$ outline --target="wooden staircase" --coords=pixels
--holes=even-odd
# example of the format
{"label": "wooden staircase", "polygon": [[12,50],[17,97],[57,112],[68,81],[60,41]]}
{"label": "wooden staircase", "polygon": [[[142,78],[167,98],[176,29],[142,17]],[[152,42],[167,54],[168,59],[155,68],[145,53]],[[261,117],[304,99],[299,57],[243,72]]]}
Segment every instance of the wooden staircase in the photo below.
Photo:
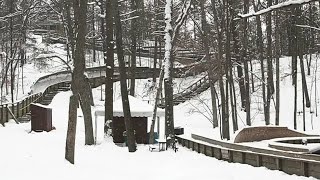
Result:
{"label": "wooden staircase", "polygon": [[40,104],[45,105],[49,105],[52,101],[52,100],[56,94],[59,94],[57,93],[62,92],[70,90],[70,83],[61,83],[61,85],[56,88],[52,89],[52,90],[45,94],[44,94],[43,98],[40,102]]}
{"label": "wooden staircase", "polygon": [[[54,96],[60,92],[66,91],[70,90],[70,83],[60,83],[50,88],[49,88],[43,93],[41,98],[39,99],[39,103],[43,105],[49,105],[54,97]],[[31,112],[27,112],[26,114],[22,116],[17,118],[17,121],[20,123],[26,123],[30,121],[31,119]]]}
{"label": "wooden staircase", "polygon": [[[182,91],[178,93],[173,95],[173,102],[174,106],[185,102],[191,99],[205,91],[210,87],[209,79],[208,75],[206,75],[200,79]],[[165,107],[165,104],[163,103],[161,104],[159,104],[158,107],[163,108]],[[162,102],[164,102],[163,100]]]}

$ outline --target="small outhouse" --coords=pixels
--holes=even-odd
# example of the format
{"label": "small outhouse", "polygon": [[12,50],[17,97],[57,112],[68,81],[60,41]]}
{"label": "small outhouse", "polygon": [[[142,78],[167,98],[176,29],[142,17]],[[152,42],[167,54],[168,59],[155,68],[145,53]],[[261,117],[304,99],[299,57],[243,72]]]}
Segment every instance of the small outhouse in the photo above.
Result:
{"label": "small outhouse", "polygon": [[[146,102],[132,96],[129,96],[129,100],[131,116],[131,120],[133,124],[135,132],[136,142],[139,144],[148,144],[148,129],[151,123],[153,112],[154,107]],[[113,120],[112,125],[113,143],[124,143],[126,140],[126,132],[123,109],[122,102],[121,98],[114,102],[113,109]],[[157,111],[157,122],[156,124],[158,133],[162,134],[164,133],[159,132],[160,130],[159,126],[161,126],[159,120],[160,122],[160,117],[164,117],[166,112],[162,109],[158,108]],[[104,109],[97,109],[95,112],[95,116],[104,116],[105,114]]]}

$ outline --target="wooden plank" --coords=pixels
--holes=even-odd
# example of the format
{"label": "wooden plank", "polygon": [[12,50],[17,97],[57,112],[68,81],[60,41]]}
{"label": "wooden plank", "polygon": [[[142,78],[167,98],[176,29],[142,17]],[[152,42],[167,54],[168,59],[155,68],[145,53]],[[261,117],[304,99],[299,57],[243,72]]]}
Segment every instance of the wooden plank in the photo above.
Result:
{"label": "wooden plank", "polygon": [[189,148],[195,149],[194,150],[216,158],[228,161],[248,164],[254,166],[263,166],[269,169],[276,170],[280,170],[289,174],[295,174],[303,176],[311,176],[320,179],[320,162],[316,162],[308,160],[281,156],[277,156],[272,154],[264,154],[252,152],[237,150],[230,149],[226,148],[221,148],[217,146],[212,146],[200,143],[197,143],[190,140],[185,140],[188,141]]}
{"label": "wooden plank", "polygon": [[188,141],[188,148],[192,150],[193,150],[193,142],[189,140]]}
{"label": "wooden plank", "polygon": [[262,165],[262,156],[261,155],[257,155],[256,158],[257,163],[256,161],[257,165],[256,163],[257,167],[263,166]]}
{"label": "wooden plank", "polygon": [[277,159],[279,158],[268,156],[269,155],[265,155],[263,156],[262,157],[262,166],[266,167],[266,168],[274,170],[278,170],[276,162],[276,158]]}
{"label": "wooden plank", "polygon": [[0,107],[0,117],[1,123],[4,127],[5,125],[5,121],[3,113],[3,110],[4,108],[2,104]]}
{"label": "wooden plank", "polygon": [[214,152],[214,157],[217,159],[221,160],[222,158],[222,156],[220,148],[213,148]]}
{"label": "wooden plank", "polygon": [[206,149],[204,148],[206,148],[205,145],[201,144],[199,144],[199,150],[201,154],[205,154]]}
{"label": "wooden plank", "polygon": [[309,169],[308,165],[310,165],[306,162],[302,162],[301,166],[302,164],[302,170],[303,176],[309,177],[307,176],[309,176],[308,173],[308,167]]}
{"label": "wooden plank", "polygon": [[320,163],[310,162],[308,162],[308,173],[306,173],[310,176],[320,179]]}
{"label": "wooden plank", "polygon": [[205,146],[205,155],[208,156],[212,157],[212,147],[209,146]]}
{"label": "wooden plank", "polygon": [[199,152],[199,147],[198,149],[199,145],[200,144],[193,142],[193,143],[193,151]]}
{"label": "wooden plank", "polygon": [[278,158],[276,160],[276,168],[277,170],[281,170],[282,172],[282,159]]}
{"label": "wooden plank", "polygon": [[19,123],[16,118],[12,111],[11,112],[10,108],[7,108],[8,112],[9,112],[16,123],[16,124],[20,124]]}
{"label": "wooden plank", "polygon": [[5,109],[5,122],[8,122],[9,118],[8,106],[6,103],[5,107],[4,111]]}
{"label": "wooden plank", "polygon": [[21,103],[17,102],[17,109],[16,113],[17,111],[16,117],[20,117],[20,113],[21,115],[20,110],[20,104]]}
{"label": "wooden plank", "polygon": [[245,159],[244,157],[245,161],[244,159],[245,164],[248,164],[256,167],[257,165],[258,167],[257,162],[257,155],[252,153],[245,153]]}
{"label": "wooden plank", "polygon": [[233,162],[238,163],[243,163],[243,155],[244,153],[238,151],[234,151],[233,154]]}
{"label": "wooden plank", "polygon": [[300,161],[298,161],[290,159],[283,159],[282,162],[282,171],[289,174],[295,174],[301,176],[303,176],[304,172],[304,170],[300,168],[303,166],[301,164],[303,163]]}
{"label": "wooden plank", "polygon": [[320,156],[318,156],[310,154],[299,154],[291,152],[284,152],[275,150],[259,148],[257,147],[252,147],[239,144],[221,141],[208,138],[194,134],[191,134],[192,138],[217,146],[221,146],[224,148],[232,149],[240,151],[244,151],[246,152],[251,151],[252,153],[267,154],[273,155],[276,156],[282,156],[290,158],[299,158],[307,160],[313,160],[320,161]]}
{"label": "wooden plank", "polygon": [[231,150],[229,150],[229,162],[234,162],[233,157],[233,153],[235,153]]}

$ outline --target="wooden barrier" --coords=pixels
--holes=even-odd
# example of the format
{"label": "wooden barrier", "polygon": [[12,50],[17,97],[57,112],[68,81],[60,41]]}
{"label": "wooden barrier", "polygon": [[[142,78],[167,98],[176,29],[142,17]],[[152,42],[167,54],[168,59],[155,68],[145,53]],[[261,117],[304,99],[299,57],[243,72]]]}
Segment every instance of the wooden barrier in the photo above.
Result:
{"label": "wooden barrier", "polygon": [[54,90],[59,88],[59,86],[63,86],[65,84],[61,83],[59,83],[48,87],[43,93],[34,94],[27,97],[21,100],[14,103],[9,103],[0,105],[0,124],[3,124],[9,121],[9,119],[12,119],[13,117],[9,111],[10,109],[12,113],[16,118],[19,118],[26,115],[29,111],[30,113],[30,104],[33,103],[37,103],[41,102],[44,96]]}
{"label": "wooden barrier", "polygon": [[[185,138],[182,136],[177,136],[178,142],[179,144],[192,150],[210,157],[230,162],[246,164],[256,167],[262,166],[272,170],[279,170],[284,172],[288,174],[295,174],[301,176],[320,178],[320,156],[313,155],[309,154],[301,154],[269,150],[257,148],[219,141],[196,135],[192,134],[192,139]],[[198,139],[194,139],[195,136]]]}

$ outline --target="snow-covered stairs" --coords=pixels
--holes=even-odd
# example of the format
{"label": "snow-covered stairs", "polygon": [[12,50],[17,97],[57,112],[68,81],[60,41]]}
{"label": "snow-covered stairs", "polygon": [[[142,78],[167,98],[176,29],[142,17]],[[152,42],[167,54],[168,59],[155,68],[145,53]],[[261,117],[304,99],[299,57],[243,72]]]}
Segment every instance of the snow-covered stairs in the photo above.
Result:
{"label": "snow-covered stairs", "polygon": [[[178,93],[173,95],[173,103],[174,105],[178,105],[187,101],[191,99],[205,91],[210,87],[209,80],[208,76],[206,75],[191,85],[181,92]],[[166,106],[163,104],[159,104],[158,107],[163,108]]]}
{"label": "snow-covered stairs", "polygon": [[70,84],[68,83],[60,83],[62,84],[57,87],[59,88],[54,88],[54,89],[44,94],[44,95],[40,103],[41,104],[45,105],[49,105],[52,101],[52,100],[56,94],[58,94],[60,92],[66,91],[70,90]]}
{"label": "snow-covered stairs", "polygon": [[[66,91],[70,90],[70,83],[59,83],[58,85],[54,85],[54,87],[52,88],[48,88],[44,93],[41,98],[40,103],[40,104],[45,105],[49,105],[52,101],[52,100],[55,96],[57,94],[60,92]],[[18,122],[23,123],[29,122],[31,119],[31,113],[29,112],[27,112],[26,115],[17,118]]]}

